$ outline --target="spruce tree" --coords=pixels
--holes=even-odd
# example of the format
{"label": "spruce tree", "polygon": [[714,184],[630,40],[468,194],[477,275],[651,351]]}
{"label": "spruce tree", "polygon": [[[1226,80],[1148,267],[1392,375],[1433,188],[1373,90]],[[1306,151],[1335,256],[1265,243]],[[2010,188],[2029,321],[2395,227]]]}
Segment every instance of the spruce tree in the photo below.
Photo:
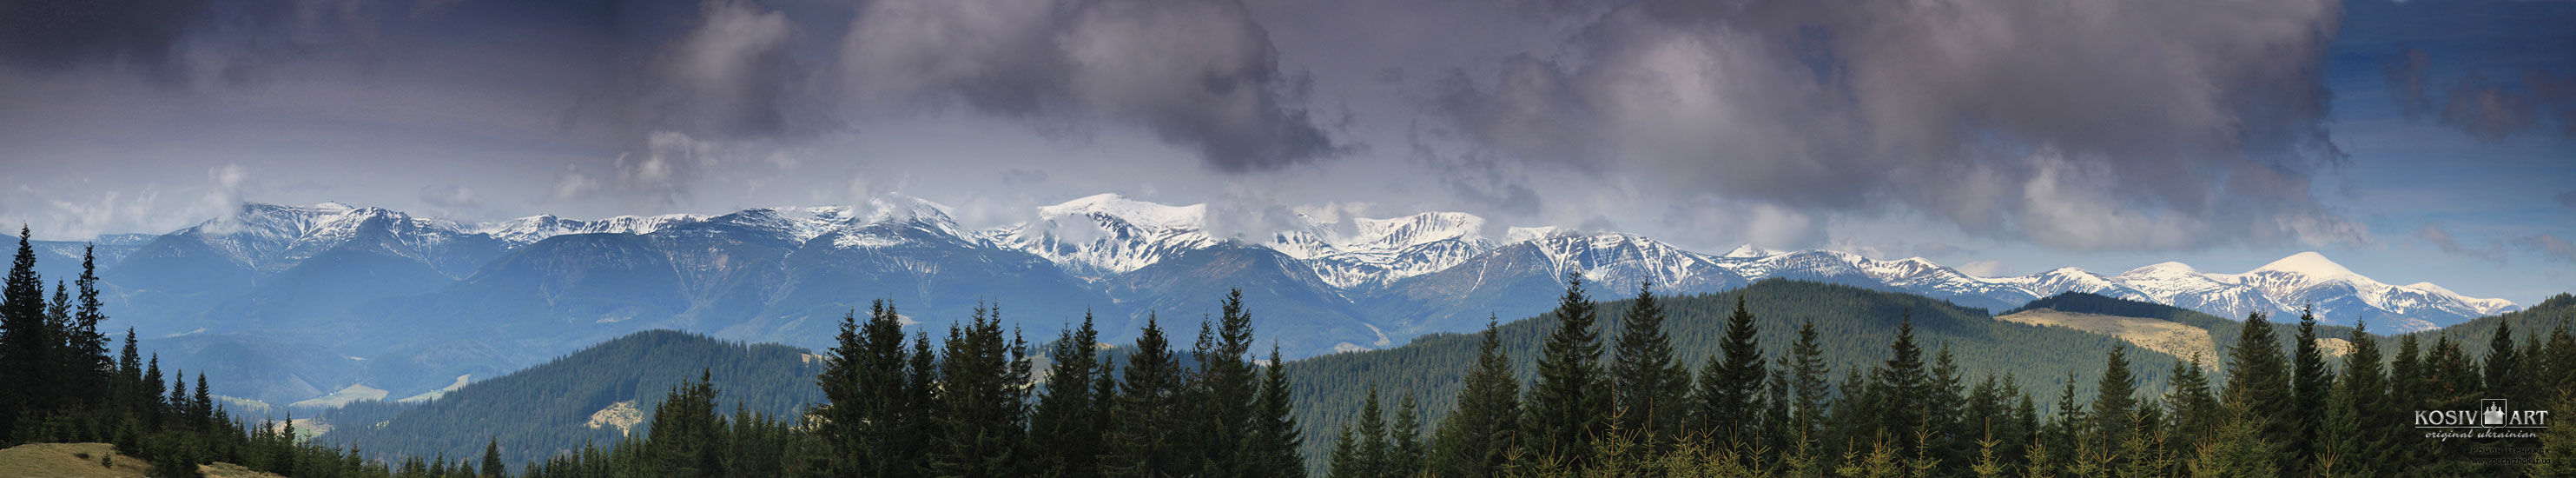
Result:
{"label": "spruce tree", "polygon": [[215,418],[215,411],[216,407],[211,396],[206,377],[202,371],[197,376],[195,391],[191,402],[190,417],[200,430],[210,429],[217,425]]}
{"label": "spruce tree", "polygon": [[2353,353],[2345,357],[2343,372],[2337,386],[2343,393],[2344,406],[2351,410],[2356,429],[2350,430],[2352,439],[2357,440],[2352,449],[2338,459],[2337,471],[2367,476],[2385,474],[2386,470],[2380,467],[2384,451],[2398,440],[2405,440],[2399,410],[2390,407],[2382,360],[2376,337],[2368,332],[2366,321],[2357,321],[2352,336]]}
{"label": "spruce tree", "polygon": [[1757,337],[1758,329],[1755,319],[1746,308],[1745,299],[1739,294],[1735,310],[1729,315],[1719,354],[1711,357],[1703,368],[1697,391],[1700,400],[1699,423],[1711,437],[1721,443],[1731,442],[1752,445],[1757,436],[1762,385],[1768,379]]}
{"label": "spruce tree", "polygon": [[2524,364],[2515,342],[2510,320],[2498,320],[2493,334],[2490,338],[2490,346],[2485,359],[2485,381],[2489,398],[2501,398],[2517,402],[2528,402],[2529,397],[2524,393],[2519,370]]}
{"label": "spruce tree", "polygon": [[136,336],[133,328],[128,329],[117,364],[117,379],[113,382],[116,391],[113,397],[115,406],[123,413],[139,413],[148,411],[142,391],[143,373]]}
{"label": "spruce tree", "polygon": [[1928,394],[1923,403],[1926,412],[1921,416],[1927,429],[1918,434],[1918,438],[1929,439],[1918,452],[1918,457],[1933,458],[1942,474],[1961,469],[1975,445],[1976,435],[1969,432],[1960,416],[1966,393],[1963,376],[1946,342],[1935,355],[1927,390]]}
{"label": "spruce tree", "polygon": [[1347,422],[1340,427],[1327,463],[1326,478],[1377,478],[1368,474],[1368,467],[1361,451],[1362,446],[1354,432],[1354,424]]}
{"label": "spruce tree", "polygon": [[137,384],[137,399],[144,409],[147,427],[156,430],[161,428],[170,406],[169,402],[165,401],[160,388],[163,382],[164,376],[159,366],[156,351],[149,360],[143,381]]}
{"label": "spruce tree", "polygon": [[1193,353],[1200,372],[1191,392],[1196,397],[1189,402],[1197,408],[1190,414],[1194,432],[1190,439],[1199,455],[1196,459],[1202,474],[1226,474],[1243,468],[1247,459],[1242,456],[1252,428],[1250,412],[1259,393],[1262,380],[1249,361],[1253,337],[1250,313],[1244,308],[1241,289],[1232,289],[1221,302],[1221,314],[1213,336],[1203,322],[1199,346]]}
{"label": "spruce tree", "polygon": [[2361,472],[2358,463],[2362,460],[2366,437],[2361,436],[2360,413],[2353,400],[2354,389],[2347,377],[2338,380],[2328,395],[2326,407],[2318,413],[2315,426],[2317,441],[2312,447],[2314,453],[2305,467],[2312,475],[2331,477],[2356,476],[2372,476]]}
{"label": "spruce tree", "polygon": [[1812,320],[1802,322],[1798,334],[1798,338],[1791,348],[1791,356],[1786,365],[1791,376],[1793,431],[1808,436],[1815,436],[1821,429],[1825,404],[1829,397],[1827,378],[1831,372],[1824,359],[1817,331]]}
{"label": "spruce tree", "polygon": [[2091,408],[2095,422],[2092,426],[2095,436],[2092,442],[2101,449],[2110,449],[2124,442],[2134,425],[2132,413],[2135,408],[2135,384],[2126,355],[2124,345],[2115,345],[2107,354],[2104,373],[2099,382],[2096,398]]}
{"label": "spruce tree", "polygon": [[[2262,313],[2252,313],[2245,321],[2237,344],[2232,347],[2224,395],[2228,403],[2242,408],[2241,418],[2249,421],[2258,438],[2266,443],[2283,444],[2302,439],[2295,406],[2289,367],[2281,353],[2273,327]],[[2299,457],[2276,450],[2285,453],[2273,460],[2284,463],[2297,461]]]}
{"label": "spruce tree", "polygon": [[718,458],[724,427],[723,418],[716,413],[714,401],[718,392],[711,384],[711,371],[703,371],[699,379],[679,385],[669,392],[654,413],[648,428],[649,433],[643,444],[645,452],[668,476],[691,477],[716,477],[729,476]]}
{"label": "spruce tree", "polygon": [[2195,353],[2189,360],[2177,361],[2171,373],[2173,388],[2164,399],[2174,411],[2168,449],[2188,451],[2195,450],[2204,438],[2215,433],[2222,417],[2223,409],[2210,387],[2206,373],[2200,366],[2201,357]]}
{"label": "spruce tree", "polygon": [[52,402],[50,394],[60,390],[46,371],[53,362],[48,356],[59,342],[46,322],[42,282],[34,270],[35,258],[29,238],[30,230],[22,226],[14,259],[6,277],[5,287],[0,287],[0,383],[12,384],[0,391],[0,444],[15,443],[21,438],[16,436],[21,418],[44,409]]}
{"label": "spruce tree", "polygon": [[2093,423],[2083,403],[2076,400],[2074,384],[2077,378],[2071,372],[2062,382],[2063,388],[2054,405],[2056,409],[2056,419],[2048,425],[2045,442],[2052,455],[2052,462],[2073,464],[2075,460],[2084,459],[2077,452],[2088,448],[2085,438],[2088,434],[2087,429]]}
{"label": "spruce tree", "polygon": [[1931,387],[1921,348],[1915,343],[1909,312],[1902,314],[1897,338],[1890,343],[1890,358],[1874,371],[1869,394],[1872,400],[1870,413],[1875,423],[1875,429],[1891,442],[1899,453],[1911,453],[1919,448],[1916,431],[1925,421],[1926,401]]}
{"label": "spruce tree", "polygon": [[945,477],[1008,477],[1028,474],[1025,446],[1027,385],[1030,373],[1023,340],[1004,335],[998,310],[986,305],[977,305],[966,325],[951,325],[939,366],[940,383],[936,413],[937,433],[930,459],[933,475]]}
{"label": "spruce tree", "polygon": [[1244,461],[1234,476],[1262,478],[1302,478],[1306,476],[1304,459],[1298,451],[1303,442],[1294,414],[1290,385],[1278,347],[1275,342],[1267,365],[1263,367],[1261,390],[1251,418],[1252,433],[1245,443]]}
{"label": "spruce tree", "polygon": [[1659,445],[1677,438],[1689,408],[1686,401],[1690,385],[1690,372],[1674,359],[1671,342],[1663,328],[1664,311],[1652,289],[1652,281],[1647,281],[1639,287],[1638,295],[1623,317],[1620,335],[1613,348],[1613,362],[1610,368],[1615,414],[1620,422],[1621,429],[1642,434],[1650,444]]}
{"label": "spruce tree", "polygon": [[1427,472],[1426,463],[1426,450],[1422,438],[1421,423],[1418,414],[1419,405],[1412,394],[1407,394],[1399,400],[1395,421],[1389,429],[1390,450],[1386,464],[1386,477],[1410,477]]}
{"label": "spruce tree", "polygon": [[108,354],[108,337],[98,330],[99,323],[106,319],[102,311],[103,303],[99,296],[94,246],[87,246],[84,250],[80,276],[74,281],[76,296],[69,302],[73,309],[65,332],[73,380],[80,385],[73,390],[74,396],[89,399],[105,396],[112,381],[108,380],[116,364]]}
{"label": "spruce tree", "polygon": [[2284,463],[2284,472],[2296,474],[2314,462],[2318,440],[2319,416],[2325,411],[2333,378],[2325,366],[2325,361],[2315,329],[2316,323],[2312,308],[2303,309],[2297,330],[2293,356],[2291,383],[2293,398],[2291,409],[2303,412],[2288,420],[2294,424],[2294,440],[2283,444],[2282,448],[2291,461]]}
{"label": "spruce tree", "polygon": [[2414,334],[2403,334],[2398,336],[2397,352],[2390,358],[2389,381],[2389,400],[2394,409],[2405,410],[2424,409],[2423,404],[2424,395],[2419,385],[2423,376],[2422,355],[2418,337]]}
{"label": "spruce tree", "polygon": [[1359,454],[1353,470],[1354,476],[1378,478],[1388,476],[1390,471],[1392,446],[1389,440],[1377,386],[1372,383],[1367,389],[1356,430],[1359,434]]}
{"label": "spruce tree", "polygon": [[816,412],[821,417],[817,429],[824,449],[831,452],[823,467],[834,474],[897,477],[919,476],[922,455],[916,453],[927,439],[915,425],[927,404],[919,401],[907,368],[912,357],[906,350],[900,315],[893,304],[880,299],[871,303],[866,324],[857,323],[854,312],[845,316],[835,346],[825,360],[826,368],[816,379],[828,402]]}
{"label": "spruce tree", "polygon": [[1180,413],[1186,385],[1181,367],[1155,317],[1149,314],[1148,321],[1128,358],[1113,412],[1114,419],[1102,464],[1104,472],[1112,476],[1149,477],[1186,475],[1196,471],[1186,454],[1186,446],[1176,434],[1184,423]]}
{"label": "spruce tree", "polygon": [[487,440],[487,446],[482,457],[480,473],[480,478],[503,478],[506,473],[505,468],[499,457],[499,451],[497,445],[497,437]]}
{"label": "spruce tree", "polygon": [[1048,474],[1059,476],[1096,476],[1101,431],[1095,428],[1093,386],[1098,377],[1094,351],[1099,338],[1092,315],[1086,311],[1080,327],[1064,330],[1056,340],[1045,388],[1029,419],[1031,440],[1043,461],[1038,469]]}
{"label": "spruce tree", "polygon": [[1509,358],[1500,346],[1496,323],[1491,320],[1482,335],[1476,365],[1463,379],[1462,387],[1454,402],[1454,410],[1442,419],[1431,445],[1429,460],[1436,476],[1496,476],[1516,443],[1517,431],[1515,423],[1519,415],[1518,386]]}
{"label": "spruce tree", "polygon": [[1591,455],[1590,441],[1607,426],[1609,396],[1602,388],[1601,346],[1595,327],[1595,306],[1583,293],[1581,275],[1569,272],[1566,291],[1553,315],[1557,325],[1543,344],[1537,366],[1538,376],[1525,401],[1526,409],[1524,442],[1532,454],[1569,463],[1580,463]]}

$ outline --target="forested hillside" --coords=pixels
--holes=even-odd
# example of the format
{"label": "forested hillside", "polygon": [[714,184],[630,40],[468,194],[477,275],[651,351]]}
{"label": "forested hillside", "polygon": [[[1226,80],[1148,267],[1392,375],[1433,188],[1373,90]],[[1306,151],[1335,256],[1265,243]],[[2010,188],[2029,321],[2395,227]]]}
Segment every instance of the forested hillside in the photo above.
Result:
{"label": "forested hillside", "polygon": [[[655,410],[666,393],[706,372],[719,393],[713,400],[727,413],[738,405],[749,411],[782,417],[795,417],[823,398],[813,379],[823,364],[803,349],[774,344],[743,344],[685,332],[654,330],[617,338],[529,369],[468,385],[427,404],[403,407],[364,403],[320,415],[332,428],[317,438],[324,442],[357,448],[382,456],[471,456],[496,439],[506,463],[523,463],[575,450],[584,443],[607,444],[626,436],[620,422],[643,434],[643,412]],[[595,415],[605,419],[597,426],[591,426]]]}
{"label": "forested hillside", "polygon": [[[2122,341],[2112,337],[2059,328],[2025,325],[1993,320],[1985,310],[1966,308],[1919,296],[1820,283],[1768,280],[1726,293],[1669,297],[1661,299],[1675,360],[1688,369],[1699,369],[1719,351],[1728,316],[1741,298],[1756,324],[1755,340],[1766,358],[1785,354],[1802,324],[1815,324],[1822,356],[1834,380],[1890,357],[1887,344],[1897,336],[1899,323],[1909,317],[1928,360],[1944,348],[1971,382],[1990,374],[2012,380],[2028,390],[2056,390],[2072,376],[2077,400],[2090,400],[2101,373],[2100,356]],[[1447,399],[1460,391],[1463,377],[1476,364],[1478,335],[1438,333],[1394,349],[1328,355],[1292,362],[1287,368],[1296,385],[1294,391],[1306,436],[1324,438],[1356,416],[1372,384],[1393,404],[1398,396],[1412,395],[1423,403],[1423,423],[1436,423],[1454,407]],[[1500,324],[1496,331],[1519,381],[1533,381],[1540,343],[1555,325],[1553,316],[1544,315]],[[2141,389],[2162,392],[2176,358],[2144,350],[2130,351]],[[1601,337],[1618,337],[1631,300],[1606,300],[1599,306]],[[1331,444],[1309,439],[1305,455],[1321,463]],[[1637,291],[1586,291],[1599,300],[1633,296]]]}
{"label": "forested hillside", "polygon": [[2529,345],[2563,328],[2576,327],[2576,295],[2563,293],[2551,297],[2525,310],[2481,318],[2446,328],[2414,334],[2422,341],[2428,343],[2441,339],[2460,344],[2464,352],[2481,355],[2488,354],[2496,331],[2501,327],[2513,330],[2516,341]]}
{"label": "forested hillside", "polygon": [[[2068,355],[2057,362],[2100,365],[2093,398],[2081,399],[2075,383],[2030,388],[1992,378],[1971,379],[1947,351],[1928,353],[1912,320],[1901,318],[1883,360],[1834,381],[1821,333],[1804,323],[1786,354],[1766,354],[1744,296],[1727,317],[1718,355],[1695,371],[1679,360],[1663,301],[1642,292],[1624,313],[1612,313],[1587,298],[1578,277],[1571,277],[1532,360],[1516,360],[1499,326],[1482,333],[1462,387],[1427,403],[1451,402],[1447,416],[1424,421],[1413,394],[1367,387],[1335,432],[1323,469],[1326,477],[1477,476],[1952,476],[2193,477],[2356,476],[2576,476],[2576,428],[2549,423],[2542,411],[2576,404],[2576,336],[2563,326],[2527,341],[2516,341],[2508,319],[2497,325],[2486,355],[2471,355],[2448,336],[2400,335],[2390,360],[2375,335],[2353,334],[2346,354],[2329,357],[2313,313],[2297,317],[2285,348],[2267,316],[2251,314],[2227,349],[2221,377],[2196,364],[2170,366],[2172,387],[2160,393],[2139,388],[2138,365],[2128,347],[2109,347],[2098,362]],[[1627,331],[1603,333],[1604,319],[1631,324]],[[2052,387],[2057,398],[2045,412],[2036,403]],[[2469,421],[2481,403],[2488,418]]]}

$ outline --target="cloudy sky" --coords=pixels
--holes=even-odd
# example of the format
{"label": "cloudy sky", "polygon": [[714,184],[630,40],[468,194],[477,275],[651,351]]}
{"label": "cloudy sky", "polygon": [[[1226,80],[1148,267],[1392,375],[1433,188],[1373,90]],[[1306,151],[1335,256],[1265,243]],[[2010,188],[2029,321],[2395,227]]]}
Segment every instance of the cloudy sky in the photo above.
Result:
{"label": "cloudy sky", "polygon": [[1553,0],[668,0],[596,1],[433,0],[0,0],[0,222],[30,224],[39,238],[74,239],[115,232],[165,232],[216,216],[238,201],[302,204],[336,201],[474,221],[547,213],[580,217],[850,203],[893,192],[944,202],[970,227],[1024,221],[1034,207],[1106,191],[1169,204],[1209,203],[1220,233],[1258,236],[1298,213],[1337,219],[1460,210],[1488,217],[1495,227],[1549,225],[1640,233],[1712,253],[1738,245],[1846,250],[1883,258],[1921,256],[1979,274],[2025,274],[2068,264],[2109,273],[2170,259],[2229,273],[2311,249],[2388,283],[2436,282],[2467,294],[2531,303],[2576,283],[2576,1],[2491,1]]}

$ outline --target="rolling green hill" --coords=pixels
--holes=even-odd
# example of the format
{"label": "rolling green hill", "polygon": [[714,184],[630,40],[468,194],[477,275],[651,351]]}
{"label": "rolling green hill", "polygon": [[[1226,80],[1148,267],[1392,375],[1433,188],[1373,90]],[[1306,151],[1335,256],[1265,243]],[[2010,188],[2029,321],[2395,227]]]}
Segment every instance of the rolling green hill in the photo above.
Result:
{"label": "rolling green hill", "polygon": [[646,417],[673,386],[708,373],[719,390],[718,403],[737,403],[751,410],[778,416],[799,416],[808,403],[822,401],[813,381],[822,366],[802,349],[777,344],[742,344],[685,332],[653,330],[614,339],[525,370],[471,384],[423,405],[405,406],[367,402],[325,413],[320,417],[333,428],[317,439],[337,445],[354,446],[373,456],[389,455],[465,457],[480,455],[488,439],[497,439],[507,463],[522,463],[590,443],[607,445],[621,438],[621,429],[612,425],[591,427],[592,418],[611,408],[633,408]]}

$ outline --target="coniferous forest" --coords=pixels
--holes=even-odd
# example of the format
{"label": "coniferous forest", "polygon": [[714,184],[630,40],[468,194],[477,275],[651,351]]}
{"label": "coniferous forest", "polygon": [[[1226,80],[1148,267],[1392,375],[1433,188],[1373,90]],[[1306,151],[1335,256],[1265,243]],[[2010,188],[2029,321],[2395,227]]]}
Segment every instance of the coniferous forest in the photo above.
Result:
{"label": "coniferous forest", "polygon": [[[1532,357],[1514,357],[1498,323],[1479,335],[1450,396],[1419,396],[1360,381],[1356,409],[1303,410],[1294,377],[1328,382],[1311,371],[1334,358],[1282,363],[1277,349],[1263,350],[1239,290],[1182,346],[1160,320],[1148,320],[1134,344],[1103,345],[1090,318],[1038,346],[1007,327],[997,307],[983,307],[939,336],[906,330],[894,303],[847,315],[812,379],[821,399],[793,414],[766,413],[786,397],[726,395],[708,369],[672,384],[636,432],[515,464],[501,458],[501,439],[486,438],[481,456],[407,456],[315,444],[284,422],[235,418],[204,385],[137,349],[131,331],[111,357],[92,266],[48,292],[22,239],[7,278],[0,325],[1,443],[102,442],[151,463],[154,476],[195,476],[198,463],[224,462],[287,476],[483,477],[768,476],[964,477],[1058,476],[1437,477],[1525,476],[1975,477],[2569,476],[2576,473],[2576,427],[2548,427],[2535,439],[2429,439],[2411,427],[2415,410],[2464,410],[2487,398],[2562,410],[2576,403],[2576,336],[2565,326],[2576,299],[2562,294],[2532,309],[2448,330],[2385,337],[2319,327],[2313,314],[2278,324],[2260,313],[2234,325],[2215,370],[2184,359],[2142,366],[2140,351],[2113,342],[2100,357],[2055,357],[2100,368],[2080,394],[2073,379],[2049,390],[1981,360],[1971,369],[1948,347],[1927,346],[1908,306],[1875,361],[1829,353],[1815,320],[1781,330],[1743,295],[1735,295],[1707,354],[1675,341],[1665,299],[1648,285],[1614,308],[1594,299],[1580,276],[1569,276],[1557,310],[1520,325],[1544,327]],[[2351,351],[2330,356],[2316,340],[2325,332],[2349,338]],[[1332,417],[1329,435],[1306,434],[1300,416]],[[472,422],[470,405],[439,403],[450,420]],[[2515,331],[2513,327],[2554,322],[2547,330]]]}

